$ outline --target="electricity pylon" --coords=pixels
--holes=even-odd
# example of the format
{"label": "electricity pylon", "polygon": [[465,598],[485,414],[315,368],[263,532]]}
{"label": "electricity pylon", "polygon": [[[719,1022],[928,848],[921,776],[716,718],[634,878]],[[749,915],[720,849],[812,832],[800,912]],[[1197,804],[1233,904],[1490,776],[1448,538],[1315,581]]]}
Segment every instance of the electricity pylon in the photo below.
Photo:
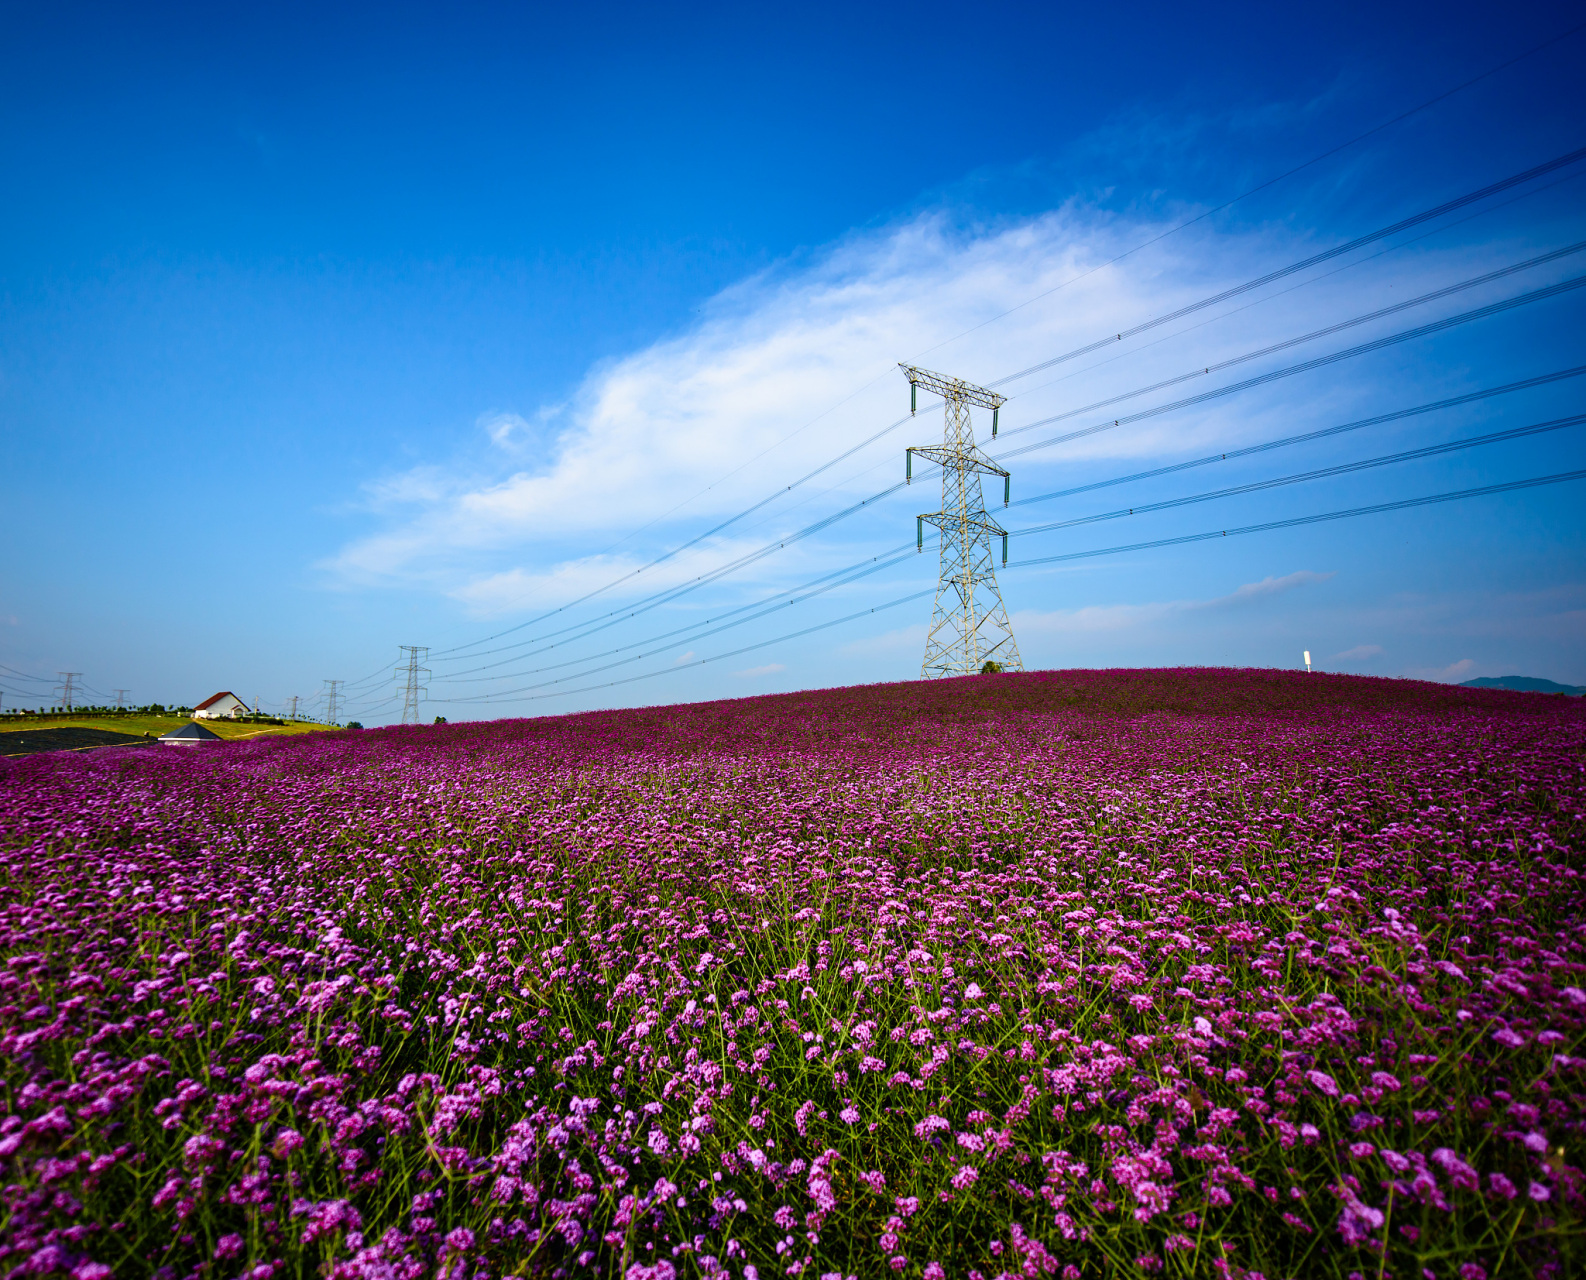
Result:
{"label": "electricity pylon", "polygon": [[345,682],[344,680],[325,679],[324,684],[328,687],[326,691],[327,708],[326,713],[326,722],[335,726],[341,698],[340,691]]}
{"label": "electricity pylon", "polygon": [[428,647],[401,645],[400,649],[407,656],[405,664],[397,668],[398,674],[406,674],[407,679],[401,724],[419,724],[419,705],[423,688],[419,679],[420,675],[426,675],[430,672],[419,664],[427,658]]}
{"label": "electricity pylon", "polygon": [[76,681],[80,680],[83,673],[65,672],[58,672],[62,682],[57,686],[60,696],[60,704],[66,712],[70,713],[73,709],[75,698],[78,688]]}
{"label": "electricity pylon", "polygon": [[114,689],[117,699],[116,706],[117,710],[121,710],[125,708],[126,704],[126,697],[130,690],[126,689]]}
{"label": "electricity pylon", "polygon": [[1004,506],[1009,500],[1011,477],[976,446],[969,405],[992,410],[992,436],[996,435],[997,413],[1006,398],[958,379],[900,363],[911,385],[911,414],[917,406],[917,389],[922,386],[944,398],[944,437],[942,446],[917,446],[906,449],[906,480],[912,483],[912,457],[916,453],[942,466],[942,510],[917,516],[917,548],[922,551],[926,522],[941,530],[939,581],[921,673],[927,679],[980,673],[988,661],[1007,671],[1023,671],[1023,665],[996,579],[991,546],[993,536],[1002,538],[1002,563],[1007,561],[1007,533],[985,511],[980,475],[989,474],[1004,478]]}

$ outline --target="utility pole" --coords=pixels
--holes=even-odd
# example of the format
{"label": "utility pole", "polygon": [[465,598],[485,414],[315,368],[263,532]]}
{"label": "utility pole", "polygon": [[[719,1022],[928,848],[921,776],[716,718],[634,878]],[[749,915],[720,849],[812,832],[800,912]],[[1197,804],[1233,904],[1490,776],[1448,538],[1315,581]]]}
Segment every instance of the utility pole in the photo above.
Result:
{"label": "utility pole", "polygon": [[1023,671],[1023,665],[996,579],[991,546],[993,536],[1002,538],[1002,564],[1007,562],[1007,531],[990,519],[984,506],[980,475],[997,475],[1004,479],[1004,507],[1009,503],[1010,474],[977,448],[969,405],[992,410],[992,437],[997,435],[997,414],[1006,397],[962,380],[900,363],[910,385],[912,414],[919,386],[944,397],[944,434],[942,446],[917,446],[906,449],[906,480],[912,482],[912,456],[917,453],[942,467],[942,510],[917,516],[917,549],[923,551],[923,528],[927,522],[941,530],[939,581],[922,667],[922,678],[936,678],[980,673],[989,662],[1002,671]]}
{"label": "utility pole", "polygon": [[126,697],[130,690],[118,688],[114,691],[116,695],[116,709],[119,711],[125,709],[126,701]]}
{"label": "utility pole", "polygon": [[340,692],[345,680],[324,680],[327,687],[326,695],[327,709],[327,723],[336,724],[340,701]]}
{"label": "utility pole", "polygon": [[291,699],[291,710],[290,719],[296,722],[297,716],[297,711],[299,700],[299,695],[293,695]]}
{"label": "utility pole", "polygon": [[66,712],[70,713],[73,708],[73,702],[76,692],[75,682],[81,678],[82,673],[64,672],[58,672],[62,682],[56,687],[60,694],[60,704]]}
{"label": "utility pole", "polygon": [[419,724],[419,705],[424,687],[420,681],[420,676],[429,674],[429,670],[420,665],[427,657],[429,647],[402,645],[398,647],[405,656],[404,665],[396,669],[399,674],[405,674],[407,678],[401,724]]}

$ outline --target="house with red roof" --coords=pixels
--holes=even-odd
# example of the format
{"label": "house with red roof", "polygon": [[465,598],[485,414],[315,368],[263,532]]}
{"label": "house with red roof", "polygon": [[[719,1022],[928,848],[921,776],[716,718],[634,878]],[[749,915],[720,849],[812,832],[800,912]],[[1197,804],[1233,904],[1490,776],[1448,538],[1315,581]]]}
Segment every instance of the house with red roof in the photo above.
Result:
{"label": "house with red roof", "polygon": [[197,705],[193,711],[194,719],[217,718],[235,718],[250,713],[250,709],[245,702],[229,691],[217,693]]}

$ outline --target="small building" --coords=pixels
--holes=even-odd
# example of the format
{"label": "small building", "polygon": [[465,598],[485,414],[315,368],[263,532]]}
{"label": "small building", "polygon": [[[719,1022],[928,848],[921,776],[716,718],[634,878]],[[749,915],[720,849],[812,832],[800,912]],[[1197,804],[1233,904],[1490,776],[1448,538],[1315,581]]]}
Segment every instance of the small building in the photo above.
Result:
{"label": "small building", "polygon": [[193,712],[194,717],[198,719],[217,718],[236,718],[250,713],[250,709],[245,702],[228,690],[213,695],[196,706]]}
{"label": "small building", "polygon": [[199,745],[203,743],[224,741],[218,735],[195,722],[191,722],[179,728],[162,735],[157,741],[161,745],[180,747]]}

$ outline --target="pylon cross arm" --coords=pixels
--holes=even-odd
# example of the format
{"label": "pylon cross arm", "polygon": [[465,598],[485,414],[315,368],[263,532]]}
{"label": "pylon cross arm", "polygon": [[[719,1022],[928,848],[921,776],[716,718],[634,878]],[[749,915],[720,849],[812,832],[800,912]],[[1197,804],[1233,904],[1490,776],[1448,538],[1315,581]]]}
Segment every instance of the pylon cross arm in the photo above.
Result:
{"label": "pylon cross arm", "polygon": [[899,367],[904,372],[910,383],[939,395],[948,400],[971,404],[990,409],[996,409],[1006,402],[1006,398],[990,390],[962,380],[907,364],[900,363]]}
{"label": "pylon cross arm", "polygon": [[1010,473],[997,465],[994,461],[971,446],[972,451],[949,446],[912,446],[910,452],[936,463],[944,468],[955,468],[1007,478]]}
{"label": "pylon cross arm", "polygon": [[990,536],[1002,537],[1008,532],[987,516],[974,514],[963,516],[949,512],[919,514],[918,519],[946,531],[957,531],[966,525]]}

